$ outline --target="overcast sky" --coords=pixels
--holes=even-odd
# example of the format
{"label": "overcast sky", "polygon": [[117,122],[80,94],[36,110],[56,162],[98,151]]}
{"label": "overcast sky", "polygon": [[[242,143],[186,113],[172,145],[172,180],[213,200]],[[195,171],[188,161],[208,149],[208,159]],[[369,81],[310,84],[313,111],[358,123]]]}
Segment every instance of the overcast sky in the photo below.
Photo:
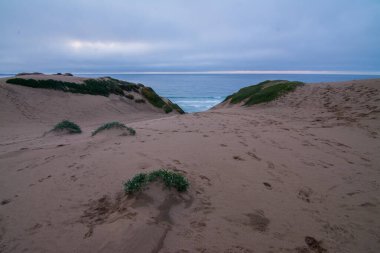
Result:
{"label": "overcast sky", "polygon": [[0,73],[12,73],[24,71],[101,73],[114,72],[163,71],[224,71],[247,70],[321,70],[380,71],[380,0],[208,0],[63,0],[0,0]]}

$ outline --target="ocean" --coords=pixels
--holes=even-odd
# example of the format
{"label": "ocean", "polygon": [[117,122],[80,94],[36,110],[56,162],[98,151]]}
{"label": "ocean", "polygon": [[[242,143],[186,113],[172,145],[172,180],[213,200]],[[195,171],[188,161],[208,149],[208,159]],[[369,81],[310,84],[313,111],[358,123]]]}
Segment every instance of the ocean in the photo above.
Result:
{"label": "ocean", "polygon": [[[306,74],[77,74],[78,76],[93,77],[110,76],[122,80],[144,84],[151,87],[161,96],[169,98],[172,102],[176,103],[186,112],[199,112],[204,111],[210,108],[224,100],[226,96],[235,92],[243,87],[255,84],[267,80],[283,80],[302,81],[307,83],[320,82],[345,81],[351,80],[375,78],[379,78],[379,76],[373,75],[340,75]],[[0,77],[9,75],[0,75]]]}
{"label": "ocean", "polygon": [[169,98],[172,102],[176,103],[186,112],[199,112],[204,111],[223,101],[225,97],[237,91],[241,88],[267,80],[285,80],[302,81],[307,83],[318,82],[346,81],[350,80],[376,78],[380,78],[380,76],[372,75],[336,75],[306,74],[215,74],[103,74],[99,75],[92,74],[88,75],[81,75],[91,77],[110,76],[122,80],[139,83],[152,87],[160,96]]}

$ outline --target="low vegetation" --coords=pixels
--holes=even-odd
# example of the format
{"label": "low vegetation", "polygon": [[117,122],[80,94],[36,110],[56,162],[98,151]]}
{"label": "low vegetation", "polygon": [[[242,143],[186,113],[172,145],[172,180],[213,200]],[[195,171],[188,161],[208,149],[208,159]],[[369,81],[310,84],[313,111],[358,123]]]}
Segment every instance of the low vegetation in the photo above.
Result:
{"label": "low vegetation", "polygon": [[141,94],[153,105],[156,107],[161,108],[166,104],[161,97],[156,94],[152,88],[148,87],[143,87],[141,90]]}
{"label": "low vegetation", "polygon": [[148,183],[160,180],[164,183],[166,187],[170,188],[174,187],[177,191],[182,192],[187,191],[189,184],[188,180],[184,176],[179,173],[174,172],[164,169],[153,171],[149,173],[142,173],[138,174],[131,179],[124,183],[124,191],[128,194],[132,194],[139,191],[143,190]]}
{"label": "low vegetation", "polygon": [[276,80],[272,81],[268,80],[255,85],[249,86],[241,89],[237,92],[227,97],[224,101],[230,100],[230,103],[235,104],[239,103],[244,101],[244,105],[248,106],[265,102],[268,102],[274,100],[279,97],[287,93],[295,90],[299,86],[304,84],[301,82],[296,81]]}
{"label": "low vegetation", "polygon": [[104,124],[95,130],[92,134],[92,136],[94,136],[100,132],[104,131],[105,130],[114,129],[118,129],[125,130],[129,132],[129,135],[135,135],[136,133],[136,131],[132,128],[128,127],[125,125],[119,122],[109,122]]}
{"label": "low vegetation", "polygon": [[121,89],[128,92],[132,92],[133,91],[139,93],[139,91],[140,87],[144,87],[145,86],[134,83],[121,80],[116,79],[108,76],[100,79],[107,80],[114,83],[114,84],[119,85]]}
{"label": "low vegetation", "polygon": [[56,124],[52,130],[53,131],[57,132],[60,131],[66,131],[71,134],[78,134],[82,132],[81,128],[76,124],[73,122],[66,120],[64,120],[57,124]]}
{"label": "low vegetation", "polygon": [[178,104],[173,103],[169,102],[171,103],[171,107],[175,110],[181,114],[184,114],[185,113],[182,109]]}
{"label": "low vegetation", "polygon": [[[129,99],[133,100],[134,96],[129,93],[133,92],[138,93],[150,103],[154,106],[163,109],[167,114],[175,110],[183,115],[184,111],[176,104],[174,104],[169,100],[165,100],[158,95],[154,90],[141,84],[137,84],[108,77],[93,79],[87,79],[82,82],[84,83],[68,82],[50,79],[46,80],[31,79],[19,78],[17,77],[8,79],[6,83],[36,88],[59,90],[65,92],[105,96],[107,97],[112,94],[123,96]],[[140,98],[135,100],[136,103],[145,103],[145,100]],[[22,73],[18,75],[25,75],[30,73]],[[68,72],[62,75],[69,75]]]}
{"label": "low vegetation", "polygon": [[22,72],[15,75],[17,76],[32,75],[43,75],[43,73],[37,72]]}
{"label": "low vegetation", "polygon": [[109,81],[100,79],[90,79],[84,80],[83,84],[80,83],[68,82],[50,79],[46,80],[29,79],[17,78],[7,79],[7,83],[25,86],[33,88],[38,88],[58,90],[66,92],[95,95],[108,96],[112,93],[118,95],[124,95],[123,91],[120,87]]}
{"label": "low vegetation", "polygon": [[151,104],[158,108],[162,108],[166,113],[169,113],[173,111],[173,109],[180,113],[180,114],[184,114],[184,112],[177,104],[173,104],[170,100],[166,101],[157,94],[152,88],[148,87],[142,87],[141,89],[141,93],[143,97],[147,99]]}

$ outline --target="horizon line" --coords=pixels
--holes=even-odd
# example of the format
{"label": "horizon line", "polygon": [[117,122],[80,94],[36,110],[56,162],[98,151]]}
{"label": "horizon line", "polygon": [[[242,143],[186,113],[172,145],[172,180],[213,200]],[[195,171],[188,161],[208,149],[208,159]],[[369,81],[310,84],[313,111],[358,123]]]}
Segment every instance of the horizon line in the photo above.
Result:
{"label": "horizon line", "polygon": [[238,70],[236,71],[142,71],[120,72],[106,72],[102,73],[90,72],[84,73],[86,72],[73,72],[76,74],[148,74],[146,75],[153,74],[151,75],[158,74],[168,75],[172,74],[174,75],[177,74],[185,75],[188,74],[302,74],[306,75],[311,74],[315,74],[338,75],[380,75],[380,71],[329,71],[325,70],[321,71],[305,70],[265,70],[261,71],[253,70]]}
{"label": "horizon line", "polygon": [[[228,71],[142,71],[120,72],[71,72],[77,75],[86,74],[96,74],[100,75],[105,74],[127,74],[125,75],[134,74],[159,75],[183,75],[206,74],[266,74],[285,74],[308,75],[316,74],[333,75],[380,75],[380,71],[341,71],[319,70],[230,70],[232,71],[226,70]],[[5,75],[13,74],[15,75],[18,73],[0,73],[0,74]],[[57,74],[54,72],[44,72],[47,74]]]}

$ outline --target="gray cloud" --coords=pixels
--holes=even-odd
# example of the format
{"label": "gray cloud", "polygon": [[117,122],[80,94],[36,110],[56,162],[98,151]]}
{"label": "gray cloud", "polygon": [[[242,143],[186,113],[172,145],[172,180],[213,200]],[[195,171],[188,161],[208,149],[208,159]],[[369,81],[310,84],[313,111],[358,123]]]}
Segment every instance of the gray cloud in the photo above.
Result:
{"label": "gray cloud", "polygon": [[380,31],[377,26],[380,22],[380,2],[376,0],[328,0],[310,1],[288,0],[269,0],[265,1],[251,0],[210,1],[156,0],[137,1],[115,0],[111,1],[69,0],[64,1],[42,0],[29,1],[15,0],[2,0],[0,4],[0,29],[2,37],[0,41],[0,72],[40,71],[103,72],[152,71],[199,71],[222,70],[334,70],[379,71],[380,61]]}

